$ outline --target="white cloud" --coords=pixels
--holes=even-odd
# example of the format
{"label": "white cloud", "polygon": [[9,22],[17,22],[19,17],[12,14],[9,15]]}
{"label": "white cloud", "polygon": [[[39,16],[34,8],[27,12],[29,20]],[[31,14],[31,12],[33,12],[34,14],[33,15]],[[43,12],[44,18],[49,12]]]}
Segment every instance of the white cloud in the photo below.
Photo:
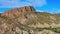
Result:
{"label": "white cloud", "polygon": [[32,3],[33,6],[42,6],[46,4],[46,0],[26,0],[30,2],[28,3]]}
{"label": "white cloud", "polygon": [[24,0],[26,1],[20,0],[0,0],[0,8],[11,8],[20,7],[27,6],[31,6],[38,7],[36,6],[40,7],[46,4],[46,0]]}

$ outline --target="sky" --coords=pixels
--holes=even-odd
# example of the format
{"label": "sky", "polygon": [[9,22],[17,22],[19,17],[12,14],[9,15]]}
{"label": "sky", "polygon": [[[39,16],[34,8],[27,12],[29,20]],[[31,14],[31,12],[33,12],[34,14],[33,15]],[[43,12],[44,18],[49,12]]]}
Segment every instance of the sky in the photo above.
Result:
{"label": "sky", "polygon": [[2,13],[8,10],[10,10],[14,8],[18,8],[26,6],[33,6],[36,10],[38,12],[43,12],[56,13],[60,13],[60,0],[0,0],[0,13]]}

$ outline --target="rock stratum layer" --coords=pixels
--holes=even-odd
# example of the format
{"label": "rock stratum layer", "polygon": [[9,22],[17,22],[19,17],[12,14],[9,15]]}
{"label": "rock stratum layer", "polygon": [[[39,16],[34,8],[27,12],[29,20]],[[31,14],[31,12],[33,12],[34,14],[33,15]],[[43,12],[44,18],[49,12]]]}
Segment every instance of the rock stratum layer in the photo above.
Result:
{"label": "rock stratum layer", "polygon": [[52,14],[45,12],[35,12],[37,11],[33,8],[35,7],[29,6],[24,6],[26,7],[16,8],[15,8],[11,10],[9,10],[5,12],[0,14],[0,34],[60,34],[60,14]]}

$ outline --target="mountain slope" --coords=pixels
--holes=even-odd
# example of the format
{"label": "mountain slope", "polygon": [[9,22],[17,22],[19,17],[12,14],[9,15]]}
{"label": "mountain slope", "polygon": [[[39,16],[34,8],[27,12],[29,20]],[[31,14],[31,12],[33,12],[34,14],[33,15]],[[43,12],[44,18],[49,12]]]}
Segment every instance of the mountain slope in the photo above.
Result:
{"label": "mountain slope", "polygon": [[0,25],[1,23],[0,28],[0,34],[9,34],[7,33],[11,34],[15,34],[13,33],[18,34],[40,34],[41,32],[41,34],[45,32],[46,30],[47,33],[46,34],[48,33],[49,34],[48,32],[57,33],[57,34],[60,33],[60,15],[58,14],[52,14],[45,12],[36,12],[36,10],[31,6],[24,6],[26,7],[16,8],[15,8],[11,10],[9,10],[1,14],[0,15]]}

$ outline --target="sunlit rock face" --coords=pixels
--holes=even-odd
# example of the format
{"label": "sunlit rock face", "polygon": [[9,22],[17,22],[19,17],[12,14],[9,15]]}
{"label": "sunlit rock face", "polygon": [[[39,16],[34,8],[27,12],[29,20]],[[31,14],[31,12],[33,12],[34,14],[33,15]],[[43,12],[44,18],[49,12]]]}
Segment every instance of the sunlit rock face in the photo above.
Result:
{"label": "sunlit rock face", "polygon": [[29,16],[29,14],[36,12],[35,11],[35,9],[31,6],[24,6],[26,7],[16,8],[15,8],[11,10],[6,11],[5,13],[1,14],[1,16],[6,16],[12,19],[14,19],[21,23],[22,24],[24,24]]}
{"label": "sunlit rock face", "polygon": [[16,8],[12,9],[14,10],[9,10],[2,14],[1,16],[7,16],[11,18],[14,18],[21,15],[21,14],[24,15],[24,14],[34,12],[36,10],[31,6],[24,6],[26,7]]}

